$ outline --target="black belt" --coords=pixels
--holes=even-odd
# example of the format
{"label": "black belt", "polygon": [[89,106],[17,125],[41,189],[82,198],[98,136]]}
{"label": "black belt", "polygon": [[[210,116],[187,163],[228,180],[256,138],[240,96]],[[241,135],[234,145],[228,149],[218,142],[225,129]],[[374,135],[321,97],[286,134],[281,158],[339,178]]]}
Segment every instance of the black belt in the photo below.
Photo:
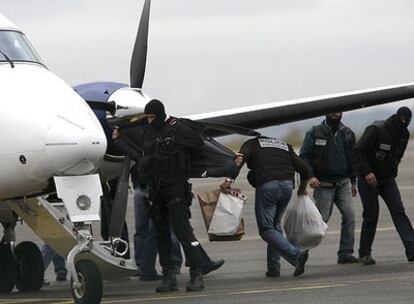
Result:
{"label": "black belt", "polygon": [[350,179],[349,178],[345,178],[340,181],[336,182],[330,182],[320,181],[320,187],[332,188],[336,187],[340,187],[349,183],[350,183]]}

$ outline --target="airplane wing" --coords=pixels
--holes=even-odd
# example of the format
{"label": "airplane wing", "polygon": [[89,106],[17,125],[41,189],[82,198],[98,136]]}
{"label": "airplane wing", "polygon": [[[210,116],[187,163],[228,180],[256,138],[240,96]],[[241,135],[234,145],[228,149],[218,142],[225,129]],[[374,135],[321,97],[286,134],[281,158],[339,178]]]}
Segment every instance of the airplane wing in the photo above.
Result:
{"label": "airplane wing", "polygon": [[[403,84],[364,90],[335,94],[277,102],[266,104],[243,107],[201,114],[191,115],[185,116],[185,118],[204,123],[220,125],[232,125],[248,129],[256,129],[307,119],[324,115],[328,113],[342,111],[342,112],[408,99],[414,97],[414,83]],[[216,129],[208,135],[215,137],[229,134],[229,130],[225,131]]]}
{"label": "airplane wing", "polygon": [[[251,130],[320,116],[331,112],[347,111],[407,99],[414,97],[414,83],[403,84],[358,91],[292,100],[225,110],[202,114],[185,116],[183,117],[203,124],[205,134],[212,137],[235,133],[254,136],[258,134]],[[151,0],[145,0],[131,61],[130,68],[130,87],[142,89],[145,74],[150,8]],[[75,88],[80,95],[89,101],[90,106],[96,110],[108,110],[114,113],[116,109],[114,105],[102,104],[102,101],[108,101],[109,94],[116,86],[110,83],[102,84],[87,84]],[[131,117],[124,119],[114,119],[108,124],[127,125],[131,122]],[[100,94],[90,94],[99,89]],[[120,102],[115,99],[115,105]]]}

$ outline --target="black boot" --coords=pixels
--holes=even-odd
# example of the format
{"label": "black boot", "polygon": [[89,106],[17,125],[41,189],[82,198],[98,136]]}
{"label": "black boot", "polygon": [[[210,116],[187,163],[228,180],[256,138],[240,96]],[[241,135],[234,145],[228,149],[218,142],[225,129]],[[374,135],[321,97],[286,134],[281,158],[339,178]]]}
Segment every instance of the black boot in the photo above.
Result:
{"label": "black boot", "polygon": [[202,273],[201,269],[190,269],[190,280],[186,288],[187,291],[202,291],[204,288]]}
{"label": "black boot", "polygon": [[161,283],[161,285],[156,288],[156,292],[166,292],[177,291],[179,290],[178,287],[175,273],[173,269],[164,269],[163,272],[163,279]]}

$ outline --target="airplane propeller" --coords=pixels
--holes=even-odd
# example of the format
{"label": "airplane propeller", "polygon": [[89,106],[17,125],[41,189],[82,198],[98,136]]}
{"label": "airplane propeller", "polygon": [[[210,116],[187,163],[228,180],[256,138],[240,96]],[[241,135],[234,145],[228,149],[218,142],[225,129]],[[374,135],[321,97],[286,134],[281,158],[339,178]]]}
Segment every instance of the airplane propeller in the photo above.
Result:
{"label": "airplane propeller", "polygon": [[[146,0],[143,8],[134,47],[131,58],[130,69],[130,88],[142,88],[145,74],[147,51],[148,32],[149,28],[150,5],[151,1],[150,0]],[[130,165],[130,161],[129,157],[125,156],[120,175],[117,182],[115,198],[114,198],[109,230],[110,236],[115,238],[121,236],[125,221],[126,210],[128,195],[128,186]]]}
{"label": "airplane propeller", "polygon": [[149,27],[150,6],[151,0],[146,0],[143,9],[135,43],[131,59],[130,68],[130,88],[142,88],[143,83],[145,74],[147,54],[148,31]]}
{"label": "airplane propeller", "polygon": [[113,115],[115,114],[116,110],[121,109],[128,109],[128,107],[123,107],[125,106],[118,105],[113,101],[108,102],[94,101],[90,100],[86,100],[86,101],[91,108],[95,110],[101,110],[106,111]]}
{"label": "airplane propeller", "polygon": [[[130,67],[130,87],[141,89],[143,85],[145,74],[147,54],[147,48],[149,25],[150,10],[151,0],[146,0],[142,12],[134,47],[131,58]],[[116,192],[113,204],[109,230],[110,236],[114,238],[120,237],[124,226],[128,194],[128,185],[130,165],[130,161],[129,157],[125,157],[118,180],[116,187]],[[251,136],[256,136],[260,133],[249,129],[226,124],[214,123],[202,123],[206,134],[219,135],[232,134],[236,133]],[[87,101],[92,108],[105,110],[113,114],[119,107],[114,102],[104,103],[91,101]]]}
{"label": "airplane propeller", "polygon": [[125,156],[118,179],[116,187],[116,191],[114,201],[111,203],[113,204],[112,209],[111,218],[109,226],[109,235],[116,238],[121,236],[124,227],[126,210],[128,195],[129,176],[130,164],[131,162],[129,157]]}

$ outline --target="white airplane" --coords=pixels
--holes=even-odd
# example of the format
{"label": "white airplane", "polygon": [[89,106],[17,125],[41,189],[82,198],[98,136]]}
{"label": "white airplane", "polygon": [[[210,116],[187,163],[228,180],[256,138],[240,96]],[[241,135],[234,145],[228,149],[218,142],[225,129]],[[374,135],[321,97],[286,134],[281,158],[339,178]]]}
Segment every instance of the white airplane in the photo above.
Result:
{"label": "white airplane", "polygon": [[[99,204],[102,193],[101,183],[121,173],[123,177],[118,185],[119,198],[114,203],[119,205],[117,217],[124,217],[127,164],[122,156],[113,154],[111,150],[110,125],[130,123],[143,112],[145,105],[151,98],[142,91],[146,62],[150,0],[146,0],[144,6],[130,67],[130,85],[111,82],[101,82],[89,83],[78,86],[74,90],[50,72],[34,50],[21,30],[0,14],[0,94],[1,110],[0,131],[2,142],[0,149],[0,221],[4,228],[3,238],[0,243],[0,292],[9,292],[16,286],[19,291],[33,291],[41,288],[43,281],[43,267],[40,252],[34,243],[25,242],[15,245],[16,239],[14,230],[17,220],[21,219],[60,255],[67,257],[68,270],[72,281],[71,288],[75,303],[99,303],[102,296],[102,278],[113,279],[131,274],[136,271],[133,261],[123,257],[125,253],[116,250],[122,241],[117,238],[122,222],[117,220],[112,232],[113,239],[107,242],[95,241],[91,229],[91,222],[99,220]],[[379,88],[258,105],[185,117],[201,124],[209,136],[218,136],[231,133],[256,134],[253,129],[315,117],[334,111],[347,111],[406,99],[414,97],[414,83]]]}

